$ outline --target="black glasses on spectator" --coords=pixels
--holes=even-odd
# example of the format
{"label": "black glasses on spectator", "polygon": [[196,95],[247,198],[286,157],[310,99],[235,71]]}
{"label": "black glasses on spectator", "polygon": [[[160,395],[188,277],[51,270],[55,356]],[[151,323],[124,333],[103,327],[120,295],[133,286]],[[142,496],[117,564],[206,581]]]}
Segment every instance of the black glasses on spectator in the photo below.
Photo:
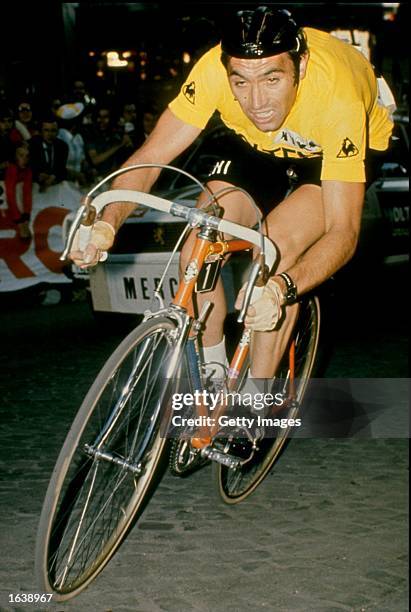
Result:
{"label": "black glasses on spectator", "polygon": [[26,112],[31,112],[31,107],[27,106],[19,106],[18,109],[19,112],[28,111]]}

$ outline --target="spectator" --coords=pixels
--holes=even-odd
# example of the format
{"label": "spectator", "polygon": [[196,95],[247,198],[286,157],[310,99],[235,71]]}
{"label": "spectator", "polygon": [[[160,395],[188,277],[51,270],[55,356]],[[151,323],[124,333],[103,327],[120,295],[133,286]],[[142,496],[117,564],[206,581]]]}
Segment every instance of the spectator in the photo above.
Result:
{"label": "spectator", "polygon": [[35,126],[33,120],[33,114],[31,105],[28,101],[22,100],[17,107],[17,118],[15,121],[14,127],[12,130],[11,137],[14,143],[20,142],[21,140],[28,141],[36,132]]}
{"label": "spectator", "polygon": [[82,116],[80,131],[84,138],[88,137],[93,130],[93,118],[96,102],[95,98],[90,94],[86,85],[82,79],[76,79],[73,83],[69,97],[70,101],[74,103],[82,103],[84,106],[84,110]]}
{"label": "spectator", "polygon": [[73,82],[72,94],[72,98],[74,102],[78,102],[82,103],[86,106],[90,102],[90,98],[87,92],[85,84],[81,79],[78,79]]}
{"label": "spectator", "polygon": [[58,96],[56,96],[51,99],[50,106],[50,112],[55,116],[58,121],[59,118],[57,112],[62,105],[63,104],[62,99]]}
{"label": "spectator", "polygon": [[83,137],[79,130],[84,109],[84,104],[78,102],[61,105],[56,114],[60,120],[60,127],[57,137],[68,145],[68,157],[66,166],[68,180],[76,182],[81,186],[86,184],[86,175],[85,177],[86,164],[85,145]]}
{"label": "spectator", "polygon": [[137,115],[136,105],[133,103],[127,103],[123,105],[121,116],[118,123],[120,130],[120,134],[129,134],[135,148],[139,147],[144,142],[145,138],[142,120]]}
{"label": "spectator", "polygon": [[146,139],[153,129],[158,119],[159,115],[159,114],[156,113],[148,110],[144,112],[143,119],[144,139],[145,137]]}
{"label": "spectator", "polygon": [[132,140],[128,134],[119,135],[116,131],[113,126],[110,109],[102,105],[96,112],[96,125],[94,131],[90,136],[86,143],[86,150],[92,165],[96,171],[98,176],[104,176],[117,169],[121,164],[130,154],[133,148],[133,144]]}
{"label": "spectator", "polygon": [[14,155],[5,171],[5,177],[4,181],[8,207],[8,212],[11,221],[17,225],[18,232],[21,239],[26,240],[30,238],[31,234],[29,226],[30,217],[32,206],[32,171],[29,165],[29,149],[26,142],[20,142],[15,145]]}
{"label": "spectator", "polygon": [[65,179],[67,174],[66,167],[68,155],[68,145],[57,137],[58,129],[57,120],[53,117],[47,117],[42,120],[41,125],[41,133],[37,136],[33,136],[30,142],[30,151],[31,163],[33,171],[33,180],[39,183],[40,192],[44,192],[47,188],[60,182]]}
{"label": "spectator", "polygon": [[4,179],[5,171],[10,161],[14,156],[14,148],[11,136],[11,132],[13,128],[13,113],[11,109],[5,105],[0,105],[0,180]]}

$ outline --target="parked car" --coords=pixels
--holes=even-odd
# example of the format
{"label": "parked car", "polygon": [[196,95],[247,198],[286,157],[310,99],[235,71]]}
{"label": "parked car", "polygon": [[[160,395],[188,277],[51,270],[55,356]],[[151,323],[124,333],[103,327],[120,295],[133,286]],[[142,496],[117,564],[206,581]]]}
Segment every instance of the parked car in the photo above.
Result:
{"label": "parked car", "polygon": [[408,115],[401,113],[396,113],[391,147],[384,156],[380,177],[368,188],[363,223],[365,231],[368,217],[372,216],[381,221],[385,231],[384,242],[380,247],[385,262],[389,263],[409,259],[409,119]]}
{"label": "parked car", "polygon": [[[105,263],[98,266],[88,274],[93,307],[95,311],[141,314],[153,304],[154,289],[157,285],[175,244],[185,225],[175,218],[149,209],[144,216],[130,216],[118,233],[115,244]],[[409,186],[408,153],[409,148],[408,119],[404,114],[396,114],[392,147],[384,157],[380,175],[367,190],[360,241],[357,255],[354,259],[355,265],[366,266],[408,258],[408,227],[409,209],[408,198]],[[206,178],[216,160],[211,153],[213,141],[219,137],[219,131],[217,127],[201,138],[175,163],[201,180]],[[193,207],[201,189],[184,176],[164,173],[152,192]],[[232,258],[224,271],[229,307],[233,306],[236,293],[242,282],[247,259],[244,255]],[[163,287],[162,296],[166,304],[173,297],[178,284],[178,252],[173,257]],[[80,277],[78,268],[74,276]]]}

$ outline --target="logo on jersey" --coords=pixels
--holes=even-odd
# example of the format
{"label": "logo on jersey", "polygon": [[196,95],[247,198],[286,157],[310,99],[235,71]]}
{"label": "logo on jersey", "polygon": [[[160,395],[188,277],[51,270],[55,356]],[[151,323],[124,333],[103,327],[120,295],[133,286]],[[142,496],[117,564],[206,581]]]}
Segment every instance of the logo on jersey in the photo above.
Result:
{"label": "logo on jersey", "polygon": [[195,103],[195,84],[194,80],[183,87],[183,94],[190,103],[194,105]]}
{"label": "logo on jersey", "polygon": [[355,144],[347,137],[343,141],[341,149],[338,154],[336,158],[346,158],[355,156],[359,154],[359,151]]}
{"label": "logo on jersey", "polygon": [[231,165],[231,160],[222,160],[217,162],[216,162],[215,166],[209,174],[209,176],[212,176],[216,174],[220,175],[222,174],[226,175],[230,165]]}
{"label": "logo on jersey", "polygon": [[294,147],[300,152],[304,154],[306,153],[311,154],[317,154],[321,152],[321,147],[316,142],[311,139],[306,138],[295,132],[287,128],[280,131],[275,137],[273,141],[275,143],[285,143]]}

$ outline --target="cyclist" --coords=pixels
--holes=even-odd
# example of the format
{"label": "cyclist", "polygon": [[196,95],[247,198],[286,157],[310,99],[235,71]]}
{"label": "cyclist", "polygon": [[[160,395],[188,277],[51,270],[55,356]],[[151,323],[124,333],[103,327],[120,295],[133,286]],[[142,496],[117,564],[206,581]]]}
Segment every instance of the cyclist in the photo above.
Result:
{"label": "cyclist", "polygon": [[[155,128],[141,148],[132,155],[124,165],[154,162],[169,163],[191,144],[204,128],[214,112],[218,111],[227,129],[225,144],[219,148],[220,159],[210,174],[208,186],[214,192],[228,185],[241,186],[253,196],[265,218],[268,235],[272,235],[279,250],[278,266],[266,286],[262,296],[247,311],[246,325],[253,329],[252,377],[268,378],[273,375],[297,312],[297,297],[321,284],[346,263],[354,253],[358,239],[366,183],[365,160],[370,150],[384,151],[388,146],[393,124],[389,109],[380,101],[377,81],[370,63],[357,49],[320,30],[299,27],[289,12],[268,7],[259,7],[253,10],[237,12],[228,23],[220,44],[203,55],[194,67],[177,97],[162,114]],[[110,249],[117,229],[135,207],[127,203],[115,203],[105,208],[101,222],[96,222],[90,242],[84,252],[72,251],[71,258],[81,267],[96,265],[100,251]],[[217,286],[211,299],[214,303],[203,338],[206,361],[224,361],[223,323],[226,311],[222,286]],[[237,190],[221,198],[225,217],[242,225],[255,226],[256,214],[247,197]],[[113,188],[149,190],[158,176],[158,169],[121,174],[114,182]],[[181,253],[184,262],[190,249],[190,237]],[[273,360],[265,358],[276,350]]]}

